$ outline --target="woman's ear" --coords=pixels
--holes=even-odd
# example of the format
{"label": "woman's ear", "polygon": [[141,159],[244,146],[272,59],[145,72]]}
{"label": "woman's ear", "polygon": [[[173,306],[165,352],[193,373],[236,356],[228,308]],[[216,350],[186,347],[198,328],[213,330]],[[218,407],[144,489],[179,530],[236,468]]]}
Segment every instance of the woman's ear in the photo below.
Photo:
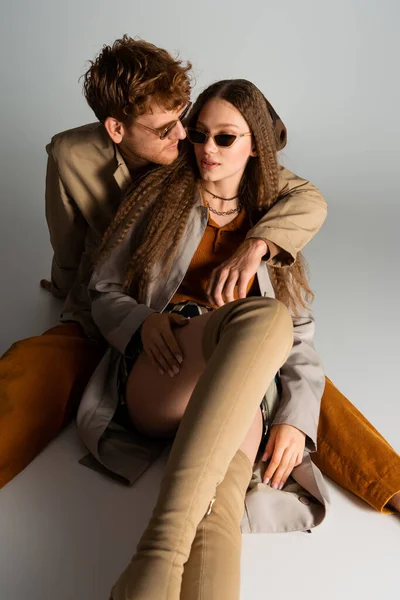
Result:
{"label": "woman's ear", "polygon": [[116,119],[108,116],[104,123],[105,128],[108,134],[114,143],[117,144],[121,143],[125,133],[124,128],[122,123]]}
{"label": "woman's ear", "polygon": [[257,153],[255,144],[253,142],[253,144],[250,154],[251,157],[255,157],[258,156],[258,153]]}

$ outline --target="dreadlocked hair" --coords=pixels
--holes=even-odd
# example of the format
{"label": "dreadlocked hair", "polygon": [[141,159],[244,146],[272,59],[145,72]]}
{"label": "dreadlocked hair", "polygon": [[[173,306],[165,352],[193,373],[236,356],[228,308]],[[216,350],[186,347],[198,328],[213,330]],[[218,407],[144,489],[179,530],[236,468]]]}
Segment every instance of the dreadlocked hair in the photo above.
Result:
{"label": "dreadlocked hair", "polygon": [[[136,225],[134,245],[129,263],[126,267],[124,289],[139,301],[143,301],[148,284],[152,279],[152,272],[155,265],[162,265],[159,275],[165,273],[170,268],[175,252],[185,232],[191,210],[197,201],[196,189],[199,173],[192,145],[186,139],[182,144],[181,156],[171,165],[156,168],[138,181],[127,192],[112,223],[104,235],[98,256],[102,262],[124,238],[132,226]],[[239,199],[245,208],[252,227],[279,199],[279,167],[277,159],[277,141],[267,100],[255,85],[244,79],[220,81],[210,86],[200,94],[186,121],[189,127],[196,127],[200,112],[207,102],[215,98],[227,101],[237,109],[248,123],[256,155],[248,160],[239,188]],[[289,267],[281,268],[268,267],[277,298],[296,314],[300,306],[304,307],[313,295],[308,285],[305,262],[300,253],[296,262]]]}
{"label": "dreadlocked hair", "polygon": [[298,253],[297,258],[295,263],[288,267],[274,267],[268,266],[269,275],[274,289],[276,298],[282,302],[295,316],[299,316],[299,311],[300,307],[307,309],[314,299],[314,294],[309,286],[308,279],[309,269],[304,257],[301,253]]}
{"label": "dreadlocked hair", "polygon": [[125,274],[124,289],[140,300],[144,297],[144,291],[151,278],[152,267],[156,263],[163,264],[160,275],[165,272],[171,264],[173,255],[185,231],[191,208],[195,201],[196,177],[183,154],[173,165],[163,166],[153,170],[127,191],[111,224],[104,235],[98,253],[98,262],[105,260],[116,246],[122,241],[133,225],[140,224],[132,255]]}

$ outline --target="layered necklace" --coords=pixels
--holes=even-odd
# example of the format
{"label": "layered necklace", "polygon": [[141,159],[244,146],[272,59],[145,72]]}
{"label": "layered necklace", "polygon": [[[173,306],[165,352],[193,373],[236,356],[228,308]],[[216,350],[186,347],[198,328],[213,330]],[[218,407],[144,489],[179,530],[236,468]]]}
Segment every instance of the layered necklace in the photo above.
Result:
{"label": "layered necklace", "polygon": [[[240,213],[242,206],[240,202],[236,208],[226,211],[222,212],[217,210],[210,206],[209,202],[206,199],[206,204],[209,210],[213,213],[219,216],[229,216],[236,213]],[[230,198],[224,198],[213,193],[204,187],[202,185],[202,189],[213,197],[213,198],[229,202],[234,200],[238,198],[240,194],[237,194]]]}

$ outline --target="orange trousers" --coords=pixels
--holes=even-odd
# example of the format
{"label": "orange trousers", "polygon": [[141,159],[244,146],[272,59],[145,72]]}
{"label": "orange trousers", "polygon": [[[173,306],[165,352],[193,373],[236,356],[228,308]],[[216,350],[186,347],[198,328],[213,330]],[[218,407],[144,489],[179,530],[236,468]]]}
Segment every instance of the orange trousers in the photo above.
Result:
{"label": "orange trousers", "polygon": [[[105,350],[86,337],[78,323],[65,323],[57,326],[42,335],[17,342],[0,358],[0,489],[28,465],[47,444],[54,438],[76,413],[84,388]],[[363,499],[378,511],[390,512],[385,506],[396,493],[400,492],[400,457],[382,436],[328,379],[322,399],[318,435],[318,451],[312,455],[313,460],[323,473],[343,487]]]}
{"label": "orange trousers", "polygon": [[28,465],[47,444],[54,438],[75,414],[86,385],[102,356],[103,352],[96,343],[87,338],[78,323],[64,323],[51,329],[42,335],[26,339],[13,344],[0,360],[0,489]]}

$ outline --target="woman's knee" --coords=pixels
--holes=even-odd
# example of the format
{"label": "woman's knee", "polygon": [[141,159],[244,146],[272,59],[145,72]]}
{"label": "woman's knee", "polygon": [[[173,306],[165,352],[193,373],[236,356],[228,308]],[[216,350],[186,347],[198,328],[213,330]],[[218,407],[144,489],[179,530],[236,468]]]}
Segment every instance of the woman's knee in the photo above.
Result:
{"label": "woman's knee", "polygon": [[[260,320],[260,324],[267,324],[281,329],[283,333],[293,333],[293,322],[292,317],[287,307],[280,301],[274,298],[260,297],[262,298],[250,298],[247,300],[255,300],[254,307],[256,316],[254,317]],[[252,308],[251,303],[249,308]]]}
{"label": "woman's knee", "polygon": [[285,305],[274,298],[256,297],[249,297],[244,299],[236,300],[225,305],[214,312],[204,331],[203,342],[203,349],[205,357],[209,359],[215,348],[223,336],[232,336],[232,339],[241,339],[244,335],[252,339],[259,333],[268,331],[280,340],[282,344],[290,347],[293,342],[293,323],[291,315]]}

